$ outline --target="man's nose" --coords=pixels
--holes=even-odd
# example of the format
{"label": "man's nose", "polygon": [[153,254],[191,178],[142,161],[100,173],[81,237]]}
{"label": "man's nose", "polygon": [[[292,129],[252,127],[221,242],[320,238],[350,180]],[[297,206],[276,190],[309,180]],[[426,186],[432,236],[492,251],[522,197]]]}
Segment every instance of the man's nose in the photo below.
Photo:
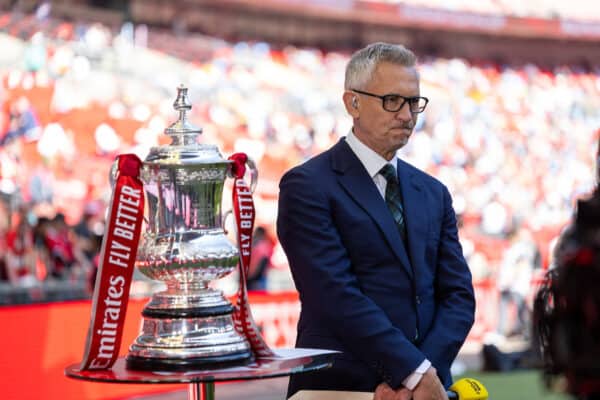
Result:
{"label": "man's nose", "polygon": [[413,116],[412,112],[410,110],[410,106],[408,102],[405,102],[400,109],[396,113],[396,118],[404,121],[408,121],[412,120]]}

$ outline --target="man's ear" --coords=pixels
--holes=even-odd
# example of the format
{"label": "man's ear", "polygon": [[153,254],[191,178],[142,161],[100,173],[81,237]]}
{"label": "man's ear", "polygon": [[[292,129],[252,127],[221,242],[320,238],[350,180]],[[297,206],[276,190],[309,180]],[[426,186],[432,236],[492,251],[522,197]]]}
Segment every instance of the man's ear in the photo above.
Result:
{"label": "man's ear", "polygon": [[354,118],[358,118],[360,114],[359,109],[360,111],[360,104],[357,94],[350,91],[345,91],[343,95],[343,101],[347,112]]}

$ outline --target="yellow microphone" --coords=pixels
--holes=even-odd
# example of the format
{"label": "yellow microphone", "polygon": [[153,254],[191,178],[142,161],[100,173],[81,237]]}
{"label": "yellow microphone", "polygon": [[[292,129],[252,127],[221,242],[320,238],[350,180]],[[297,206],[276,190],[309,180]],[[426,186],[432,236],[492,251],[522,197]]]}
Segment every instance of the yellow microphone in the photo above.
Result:
{"label": "yellow microphone", "polygon": [[488,400],[488,392],[486,388],[478,381],[472,378],[462,378],[454,383],[450,388],[448,392],[449,398],[451,400]]}

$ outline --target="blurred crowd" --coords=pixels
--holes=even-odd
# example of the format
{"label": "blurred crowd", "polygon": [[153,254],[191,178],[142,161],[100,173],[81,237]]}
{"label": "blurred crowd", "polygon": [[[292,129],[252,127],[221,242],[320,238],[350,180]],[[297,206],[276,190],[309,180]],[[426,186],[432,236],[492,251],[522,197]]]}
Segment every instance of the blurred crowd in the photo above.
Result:
{"label": "blurred crowd", "polygon": [[[290,47],[276,50],[266,43],[229,43],[213,38],[189,35],[185,38],[153,33],[148,28],[126,24],[117,32],[99,24],[72,24],[37,16],[27,16],[36,23],[17,23],[12,14],[0,15],[0,45],[5,50],[0,56],[0,198],[0,245],[6,279],[17,285],[29,285],[46,280],[91,280],[103,231],[104,208],[110,195],[108,172],[115,155],[131,151],[144,158],[150,147],[170,142],[162,131],[177,118],[172,106],[179,83],[187,85],[193,105],[191,120],[204,129],[201,141],[216,144],[225,156],[242,150],[256,160],[260,175],[255,197],[258,224],[269,245],[259,251],[269,257],[258,269],[271,278],[258,280],[257,288],[292,288],[287,273],[287,261],[275,239],[274,223],[277,212],[278,180],[286,169],[329,147],[347,133],[351,123],[342,106],[341,97],[345,64],[349,54]],[[401,157],[440,178],[451,189],[460,224],[462,242],[476,282],[498,278],[512,253],[503,251],[524,242],[538,256],[530,264],[532,272],[501,277],[502,285],[517,287],[510,280],[524,282],[526,290],[536,271],[551,264],[551,244],[572,214],[575,199],[589,192],[595,183],[594,168],[595,145],[600,129],[600,72],[569,65],[547,71],[534,65],[514,66],[421,56],[422,94],[431,100]],[[168,54],[173,49],[187,46],[195,61],[185,62]],[[229,193],[225,193],[223,209],[229,209]],[[508,293],[505,301],[515,300]]]}
{"label": "blurred crowd", "polygon": [[600,10],[593,1],[583,0],[575,0],[568,2],[557,0],[531,0],[527,1],[511,0],[480,0],[476,1],[468,0],[366,0],[369,1],[411,5],[452,11],[481,13],[492,15],[502,15],[520,17],[532,17],[548,19],[553,19],[587,21],[596,21],[600,20]]}

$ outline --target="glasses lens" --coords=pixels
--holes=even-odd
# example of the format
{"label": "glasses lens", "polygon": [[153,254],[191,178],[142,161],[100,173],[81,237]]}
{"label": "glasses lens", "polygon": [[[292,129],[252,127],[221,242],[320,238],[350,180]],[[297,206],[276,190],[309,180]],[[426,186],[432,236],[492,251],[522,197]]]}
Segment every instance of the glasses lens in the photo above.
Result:
{"label": "glasses lens", "polygon": [[387,95],[383,96],[383,108],[388,111],[395,112],[399,110],[402,106],[404,103],[404,98],[398,95]]}
{"label": "glasses lens", "polygon": [[427,102],[426,98],[420,97],[415,97],[408,100],[411,112],[415,113],[419,113],[423,112],[426,106]]}
{"label": "glasses lens", "polygon": [[388,111],[392,112],[396,112],[400,110],[404,105],[405,101],[408,102],[411,113],[419,113],[423,112],[427,103],[427,99],[420,97],[416,97],[406,98],[399,95],[384,95],[383,98],[383,108]]}

